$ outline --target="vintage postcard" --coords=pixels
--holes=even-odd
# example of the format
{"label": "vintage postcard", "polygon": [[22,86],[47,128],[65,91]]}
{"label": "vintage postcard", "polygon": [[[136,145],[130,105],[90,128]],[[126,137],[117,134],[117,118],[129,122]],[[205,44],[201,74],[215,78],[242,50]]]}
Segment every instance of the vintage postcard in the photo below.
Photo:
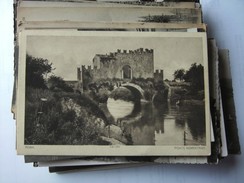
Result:
{"label": "vintage postcard", "polygon": [[236,115],[235,103],[233,93],[232,79],[230,62],[229,55],[229,51],[225,49],[220,49],[218,53],[219,55],[219,77],[220,81],[221,93],[223,105],[222,112],[225,124],[227,143],[228,153],[231,154],[239,154],[241,153],[241,149],[239,139]]}
{"label": "vintage postcard", "polygon": [[206,33],[126,32],[88,32],[78,31],[28,30],[20,33],[20,52],[17,98],[17,148],[18,154],[31,155],[70,155],[93,156],[205,156],[210,155],[210,129],[208,69],[207,54]]}
{"label": "vintage postcard", "polygon": [[[26,28],[27,29],[106,29],[129,30],[133,31],[136,29],[149,29],[152,31],[161,31],[161,29],[170,31],[175,29],[179,30],[191,28],[197,28],[205,30],[205,26],[202,22],[202,17],[201,8],[182,6],[180,2],[174,3],[174,6],[145,6],[141,7],[137,5],[133,6],[129,5],[125,7],[124,4],[118,3],[90,2],[86,3],[71,3],[49,2],[29,2],[24,1],[20,3],[16,9],[16,25],[18,25],[16,29],[18,32]],[[172,2],[163,2],[167,4],[172,4]],[[141,4],[141,2],[132,2],[137,3]],[[147,2],[150,4],[155,2]],[[160,2],[155,4],[161,4]],[[181,8],[177,7],[180,5]]]}
{"label": "vintage postcard", "polygon": [[30,1],[25,0],[19,2],[19,6],[22,7],[87,7],[124,7],[122,8],[129,7],[135,7],[156,6],[164,7],[179,8],[194,8],[198,5],[194,1],[190,2],[181,2],[178,0],[178,2],[164,0],[158,0],[162,2],[160,2],[147,0],[142,1],[138,0],[89,0],[60,0],[57,1],[53,0],[28,0]]}
{"label": "vintage postcard", "polygon": [[89,22],[91,23],[84,22],[86,23],[80,22],[50,22],[46,21],[40,22],[35,22],[29,21],[27,22],[23,22],[18,28],[18,32],[19,32],[25,29],[66,29],[91,30],[99,30],[103,31],[105,30],[112,31],[110,30],[119,31],[137,31],[158,32],[168,32],[177,31],[186,32],[188,28],[189,29],[193,29],[196,28],[200,30],[205,32],[206,30],[206,24],[203,23],[199,24],[192,24],[166,23],[168,24],[161,23],[163,24],[155,23],[107,23],[99,22],[95,23]]}
{"label": "vintage postcard", "polygon": [[40,22],[44,21],[71,22],[94,22],[98,22],[129,23],[151,23],[165,23],[202,24],[202,14],[200,8],[181,8],[153,7],[129,7],[125,8],[117,7],[78,7],[74,8],[62,7],[56,8],[48,7],[44,8],[40,7],[17,7],[17,21],[18,25],[24,22],[32,21]]}

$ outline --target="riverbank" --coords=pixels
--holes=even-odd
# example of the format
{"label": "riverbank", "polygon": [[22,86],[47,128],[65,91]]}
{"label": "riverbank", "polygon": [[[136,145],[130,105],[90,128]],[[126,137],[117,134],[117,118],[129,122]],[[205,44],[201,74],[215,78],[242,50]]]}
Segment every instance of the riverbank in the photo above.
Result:
{"label": "riverbank", "polygon": [[63,92],[53,92],[47,89],[37,89],[27,88],[26,94],[25,137],[25,144],[41,144],[52,145],[50,144],[61,145],[65,144],[72,145],[79,145],[98,144],[96,145],[108,144],[108,142],[104,141],[99,137],[103,134],[101,128],[109,124],[103,112],[96,103],[84,95],[80,94],[71,93]]}

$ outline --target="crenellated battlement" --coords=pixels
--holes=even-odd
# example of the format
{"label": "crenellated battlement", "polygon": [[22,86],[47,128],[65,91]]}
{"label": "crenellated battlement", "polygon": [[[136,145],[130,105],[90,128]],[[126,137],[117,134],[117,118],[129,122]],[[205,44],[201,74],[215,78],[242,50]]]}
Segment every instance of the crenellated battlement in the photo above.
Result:
{"label": "crenellated battlement", "polygon": [[117,52],[114,52],[114,54],[139,54],[137,53],[144,54],[153,53],[153,49],[149,49],[145,48],[147,49],[141,48],[139,48],[135,50],[123,50],[117,49]]}
{"label": "crenellated battlement", "polygon": [[112,59],[112,58],[117,56],[118,55],[124,55],[139,54],[153,54],[153,49],[149,49],[139,48],[140,49],[132,50],[125,50],[117,49],[117,51],[115,52],[111,52],[107,54],[97,54],[97,56],[105,58]]}
{"label": "crenellated battlement", "polygon": [[163,74],[163,70],[156,69],[154,73],[155,74]]}
{"label": "crenellated battlement", "polygon": [[145,78],[143,79],[151,78],[155,78],[155,80],[159,81],[163,80],[163,70],[154,70],[154,50],[146,48],[139,48],[134,50],[123,50],[119,49],[115,52],[109,52],[105,54],[95,54],[92,60],[92,65],[82,65],[77,68],[77,72],[78,80],[82,82],[84,88],[87,88],[89,83],[102,79],[124,79],[128,81],[128,79],[137,78]]}
{"label": "crenellated battlement", "polygon": [[101,69],[97,69],[97,66],[92,67],[91,65],[86,65],[88,66],[82,65],[80,66],[82,67],[77,67],[77,77],[78,81],[82,80],[83,77],[83,73],[87,71],[90,73],[94,73],[99,71]]}
{"label": "crenellated battlement", "polygon": [[93,66],[93,67],[90,65],[83,65],[80,67],[77,68],[81,70],[80,71],[88,70],[89,71],[97,70],[97,66]]}
{"label": "crenellated battlement", "polygon": [[155,69],[154,75],[154,79],[156,82],[161,81],[163,81],[164,77],[163,70],[161,70],[157,69],[156,71]]}

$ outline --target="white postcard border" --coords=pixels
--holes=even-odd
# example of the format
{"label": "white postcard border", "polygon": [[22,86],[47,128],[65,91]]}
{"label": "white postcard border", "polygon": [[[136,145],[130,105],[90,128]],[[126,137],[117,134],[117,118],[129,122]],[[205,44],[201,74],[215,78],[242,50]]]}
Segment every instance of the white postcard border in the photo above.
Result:
{"label": "white postcard border", "polygon": [[[67,155],[102,156],[207,156],[211,154],[210,143],[210,121],[208,121],[209,117],[209,92],[208,73],[207,42],[206,33],[192,33],[150,32],[98,32],[100,31],[92,32],[75,31],[51,30],[27,30],[21,32],[19,42],[20,46],[19,57],[18,85],[17,98],[17,153],[25,155]],[[185,37],[190,37],[188,38],[197,37],[202,38],[204,71],[205,89],[205,97],[206,141],[206,146],[157,146],[152,145],[148,146],[136,145],[97,145],[24,145],[24,135],[25,103],[25,71],[26,49],[27,45],[26,44],[27,36],[32,35],[64,36],[65,36],[105,36],[136,37]]]}

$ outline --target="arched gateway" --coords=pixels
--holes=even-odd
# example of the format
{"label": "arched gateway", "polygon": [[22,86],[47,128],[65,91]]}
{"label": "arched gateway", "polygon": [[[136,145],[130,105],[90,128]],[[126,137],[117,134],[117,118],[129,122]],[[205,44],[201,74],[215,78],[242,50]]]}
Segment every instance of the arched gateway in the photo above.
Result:
{"label": "arched gateway", "polygon": [[122,68],[122,73],[121,71],[122,75],[122,79],[132,79],[132,70],[130,66],[128,65],[124,65]]}

